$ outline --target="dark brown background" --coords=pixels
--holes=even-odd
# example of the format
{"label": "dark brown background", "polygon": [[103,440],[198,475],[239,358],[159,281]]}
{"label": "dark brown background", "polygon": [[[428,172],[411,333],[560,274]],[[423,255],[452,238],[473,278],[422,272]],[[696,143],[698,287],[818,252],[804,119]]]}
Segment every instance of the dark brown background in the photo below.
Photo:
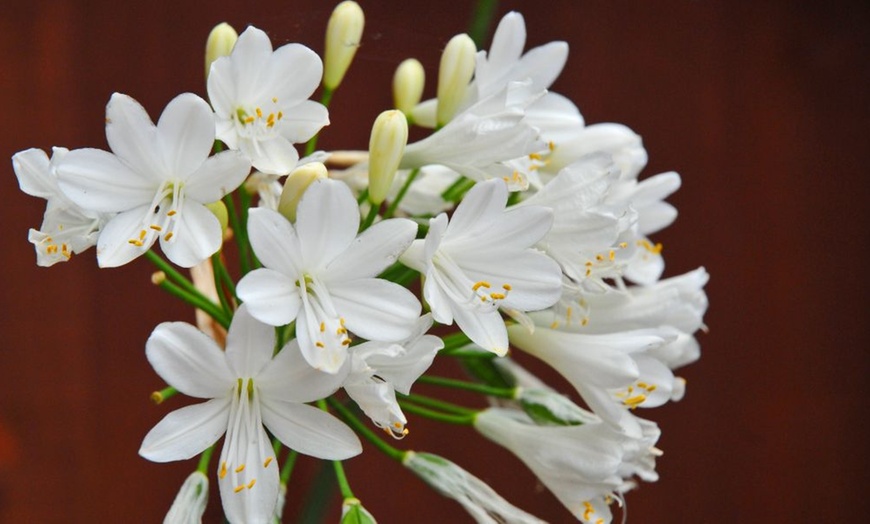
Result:
{"label": "dark brown background", "polygon": [[[504,1],[498,11],[524,10],[532,46],[562,38],[572,45],[568,66],[554,89],[573,98],[589,122],[622,121],[642,135],[651,158],[647,175],[673,169],[683,174],[684,187],[670,200],[681,210],[677,223],[655,239],[664,242],[669,276],[703,265],[711,272],[709,335],[702,335],[703,359],[683,372],[690,385],[684,402],[644,413],[662,426],[661,481],[628,495],[631,522],[855,522],[868,511],[866,398],[868,285],[866,209],[868,10],[861,2],[726,2],[722,1],[594,2],[564,0],[538,6]],[[9,163],[0,177],[4,280],[0,358],[0,522],[158,522],[193,463],[151,464],[136,455],[145,432],[181,398],[157,408],[148,402],[148,393],[162,384],[144,359],[143,343],[158,321],[192,318],[191,313],[149,285],[150,267],[143,259],[122,269],[98,271],[92,252],[50,269],[36,268],[26,228],[39,225],[44,203],[20,193]],[[0,147],[5,158],[26,147],[104,147],[103,108],[113,90],[133,95],[156,117],[170,99],[184,90],[203,94],[202,46],[210,27],[225,19],[241,30],[250,22],[268,31],[276,44],[296,40],[322,52],[322,32],[332,4],[313,1],[204,2],[6,1],[0,15]],[[433,83],[439,52],[450,36],[466,28],[471,2],[362,2],[368,16],[363,46],[331,109],[332,125],[323,133],[322,146],[364,148],[371,120],[390,104],[389,83],[394,65],[410,55],[422,59]],[[489,481],[507,498],[553,522],[569,522],[569,516],[516,461],[462,428],[446,428],[413,419],[406,447],[445,453]],[[382,523],[468,521],[464,513],[371,448],[346,464],[353,488]],[[291,489],[288,516],[298,512],[317,462],[301,458]],[[331,501],[328,521],[335,522],[338,500]],[[217,521],[218,498],[210,506],[210,521]]]}

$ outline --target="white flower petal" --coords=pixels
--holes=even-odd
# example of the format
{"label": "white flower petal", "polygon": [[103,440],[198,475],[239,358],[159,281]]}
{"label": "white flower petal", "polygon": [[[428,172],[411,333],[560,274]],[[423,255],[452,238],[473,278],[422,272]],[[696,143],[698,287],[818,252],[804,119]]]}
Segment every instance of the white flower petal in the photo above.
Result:
{"label": "white flower petal", "polygon": [[241,429],[239,439],[235,444],[239,447],[238,452],[230,457],[241,460],[241,464],[230,464],[227,455],[227,448],[231,443],[225,442],[221,455],[221,461],[218,472],[218,483],[225,515],[230,522],[267,524],[271,522],[279,491],[279,469],[272,452],[271,443],[262,425],[258,424],[253,427]]}
{"label": "white flower petal", "polygon": [[[320,57],[312,50],[301,44],[291,43],[280,47],[271,54],[265,67],[265,73],[266,77],[263,84],[269,87],[269,91],[262,94],[277,98],[279,106],[295,105],[297,101],[308,99],[319,85],[322,76],[323,66]],[[285,117],[295,121],[296,115],[292,112],[286,112]]]}
{"label": "white flower petal", "polygon": [[295,229],[285,217],[278,212],[268,209],[257,208],[250,210],[248,224],[249,239],[256,255],[265,267],[279,272],[292,279],[297,278],[303,266],[302,249]]}
{"label": "white flower petal", "polygon": [[32,148],[27,150],[16,153],[12,158],[13,167],[18,180],[20,189],[25,193],[29,195],[46,199],[55,195],[58,191],[56,178],[51,171],[48,155],[42,149]]}
{"label": "white flower petal", "polygon": [[291,142],[296,143],[306,142],[325,126],[330,123],[327,108],[320,103],[308,100],[304,100],[299,104],[288,109],[287,115],[282,119],[279,133],[285,138]]}
{"label": "white flower petal", "polygon": [[168,322],[157,325],[146,343],[146,356],[157,374],[169,384],[185,395],[201,398],[214,398],[226,395],[234,383],[234,378],[229,369],[224,353],[213,340],[190,324],[182,322]]}
{"label": "white flower petal", "polygon": [[138,239],[140,233],[146,226],[144,221],[149,212],[147,204],[121,213],[112,218],[105,226],[98,237],[97,248],[97,259],[100,267],[117,267],[125,264],[142,254],[151,247],[156,240],[156,235],[150,233],[142,240],[143,244],[139,246],[133,244],[129,241]]}
{"label": "white flower petal", "polygon": [[115,155],[128,165],[135,168],[144,175],[149,177],[158,182],[165,180],[165,174],[170,173],[169,168],[166,164],[158,131],[144,108],[134,99],[124,94],[114,93],[106,107],[106,134],[109,145]]}
{"label": "white flower petal", "polygon": [[216,398],[202,403],[184,407],[170,413],[159,422],[145,437],[139,452],[142,457],[155,462],[167,462],[192,458],[213,444],[227,429],[230,399],[228,397]]}
{"label": "white flower petal", "polygon": [[218,251],[222,243],[222,232],[220,223],[215,215],[205,206],[194,201],[187,201],[182,212],[177,214],[174,234],[170,240],[166,240],[166,234],[160,237],[161,248],[169,260],[179,266],[189,268],[198,264]]}
{"label": "white flower petal", "polygon": [[366,230],[355,239],[345,251],[327,266],[328,282],[335,282],[354,278],[375,276],[396,261],[413,241],[417,230],[417,225],[409,219],[389,219],[376,224]]}
{"label": "white flower petal", "polygon": [[265,399],[261,401],[263,421],[267,428],[283,443],[288,447],[304,454],[323,459],[342,460],[358,455],[363,450],[355,433],[343,423],[331,415],[319,409],[303,404],[296,404],[273,399]]}
{"label": "white flower petal", "polygon": [[350,366],[343,366],[339,373],[331,374],[316,370],[308,364],[301,352],[297,341],[293,340],[284,346],[281,350],[257,377],[257,383],[264,396],[299,403],[310,402],[327,397],[337,390],[345,379]]}
{"label": "white flower petal", "polygon": [[199,97],[191,93],[183,93],[169,102],[157,123],[159,146],[164,156],[166,169],[179,178],[185,178],[201,166],[213,147],[215,131],[213,113],[207,103]]}
{"label": "white flower petal", "polygon": [[331,297],[338,313],[346,319],[346,327],[352,332],[364,338],[385,341],[397,341],[407,338],[412,332],[415,323],[420,314],[421,306],[415,295],[403,287],[385,280],[372,278],[342,282],[340,286],[330,288]]}
{"label": "white flower petal", "polygon": [[298,205],[296,228],[307,269],[313,270],[324,267],[348,247],[357,235],[360,220],[358,206],[348,186],[342,182],[326,179],[318,179],[311,183]]}
{"label": "white flower petal", "polygon": [[275,326],[279,326],[288,324],[295,319],[299,311],[301,303],[297,286],[292,280],[285,275],[274,270],[262,268],[248,273],[239,283],[236,290],[238,297],[246,303],[251,314],[260,321]]}
{"label": "white flower petal", "polygon": [[255,377],[271,360],[275,345],[275,332],[274,328],[255,319],[250,313],[248,304],[244,304],[236,310],[227,335],[226,346],[226,359],[234,375],[238,377]]}
{"label": "white flower petal", "polygon": [[150,204],[158,187],[159,181],[133,171],[116,156],[105,151],[87,148],[70,151],[57,166],[58,186],[72,201],[83,208],[100,212],[117,212],[124,211],[143,204]]}
{"label": "white flower petal", "polygon": [[187,196],[201,203],[208,204],[219,200],[242,184],[252,168],[250,162],[240,151],[227,150],[208,158],[192,173],[187,177],[184,188]]}
{"label": "white flower petal", "polygon": [[279,175],[289,174],[296,166],[299,158],[298,152],[293,144],[283,136],[275,135],[268,138],[255,138],[239,137],[238,145],[241,151],[250,158],[254,168],[264,173]]}
{"label": "white flower petal", "polygon": [[478,183],[467,193],[449,221],[445,234],[452,237],[459,234],[464,234],[470,231],[475,232],[488,229],[489,225],[494,225],[501,217],[504,211],[508,196],[507,186],[500,180],[491,180]]}
{"label": "white flower petal", "polygon": [[458,326],[473,342],[487,350],[501,356],[505,355],[508,349],[508,336],[503,319],[495,308],[488,311],[454,307],[452,312],[455,321]]}

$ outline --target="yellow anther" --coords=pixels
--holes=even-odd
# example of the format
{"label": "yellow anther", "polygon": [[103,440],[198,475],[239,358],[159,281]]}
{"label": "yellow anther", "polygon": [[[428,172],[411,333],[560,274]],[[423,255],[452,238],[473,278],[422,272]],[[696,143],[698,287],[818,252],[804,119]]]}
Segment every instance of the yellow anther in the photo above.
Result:
{"label": "yellow anther", "polygon": [[592,271],[591,270],[590,268],[587,268],[586,272],[586,276],[588,277],[590,276]]}
{"label": "yellow anther", "polygon": [[279,120],[283,118],[283,112],[279,111],[277,114],[277,117]]}
{"label": "yellow anther", "polygon": [[271,99],[273,103],[277,103],[278,100],[277,97],[272,97],[272,99]]}
{"label": "yellow anther", "polygon": [[573,309],[572,307],[568,307],[566,310],[566,320],[569,324],[573,313]]}
{"label": "yellow anther", "polygon": [[343,328],[345,325],[345,319],[342,317],[340,317],[339,319],[339,323]]}
{"label": "yellow anther", "polygon": [[557,329],[559,326],[559,322],[557,321],[553,321],[550,326],[550,329]]}
{"label": "yellow anther", "polygon": [[655,385],[651,385],[645,388],[649,393],[651,393],[657,389],[657,386]]}
{"label": "yellow anther", "polygon": [[629,245],[625,242],[622,242],[618,244],[620,248],[624,249]]}
{"label": "yellow anther", "polygon": [[238,493],[245,489],[245,485],[243,484],[234,488],[234,493]]}
{"label": "yellow anther", "polygon": [[393,425],[396,429],[400,429],[402,426],[402,424],[398,422],[394,422]]}
{"label": "yellow anther", "polygon": [[493,292],[494,293],[490,293],[490,297],[494,300],[500,300],[506,298],[506,295],[501,293]]}
{"label": "yellow anther", "polygon": [[633,409],[634,408],[641,404],[646,400],[646,395],[640,394],[635,396],[624,399],[623,403]]}
{"label": "yellow anther", "polygon": [[225,477],[227,473],[227,467],[226,462],[222,462],[221,467],[219,473],[219,478],[221,479],[225,478]]}
{"label": "yellow anther", "polygon": [[531,153],[527,156],[532,160],[541,160],[542,158],[540,154],[536,153]]}
{"label": "yellow anther", "polygon": [[57,246],[55,245],[48,245],[46,248],[47,253],[50,254],[56,254],[58,250]]}
{"label": "yellow anther", "polygon": [[507,291],[511,291],[512,290],[512,286],[508,284],[504,284],[503,283],[502,288]]}
{"label": "yellow anther", "polygon": [[663,246],[660,242],[653,245],[647,240],[643,239],[637,241],[637,245],[642,247],[649,252],[657,255],[661,253]]}
{"label": "yellow anther", "polygon": [[596,520],[595,524],[605,524],[605,520],[602,518],[600,518]]}
{"label": "yellow anther", "polygon": [[321,322],[320,325],[320,332],[325,332],[326,326],[325,322]]}
{"label": "yellow anther", "polygon": [[149,226],[150,228],[150,229],[160,232],[162,231],[162,227],[158,225],[154,224],[153,224]]}
{"label": "yellow anther", "polygon": [[648,387],[648,384],[644,382],[638,382],[637,385],[639,387],[645,389]]}
{"label": "yellow anther", "polygon": [[581,321],[581,325],[583,326],[587,326],[589,322],[589,318],[587,317],[583,317]]}
{"label": "yellow anther", "polygon": [[139,240],[144,240],[147,234],[147,231],[143,229],[144,230],[140,230],[139,235]]}
{"label": "yellow anther", "polygon": [[247,485],[247,488],[250,489],[256,484],[256,479],[252,479]]}
{"label": "yellow anther", "polygon": [[244,123],[246,124],[250,124],[254,122],[255,120],[256,119],[252,116],[249,116],[244,119]]}
{"label": "yellow anther", "polygon": [[615,259],[615,252],[614,250],[610,250],[608,256],[610,261],[614,261]]}
{"label": "yellow anther", "polygon": [[268,467],[271,462],[273,461],[274,457],[268,457],[264,462],[263,466],[264,468]]}
{"label": "yellow anther", "polygon": [[342,335],[347,333],[347,329],[342,327],[338,327],[340,328],[337,328],[336,333],[338,335]]}
{"label": "yellow anther", "polygon": [[[144,245],[143,242],[137,239],[132,239],[127,242],[137,247],[141,247]],[[56,248],[55,251],[56,253]]]}
{"label": "yellow anther", "polygon": [[171,217],[177,214],[177,210],[173,210],[175,209],[168,211],[167,214],[168,217]]}
{"label": "yellow anther", "polygon": [[481,303],[482,302],[486,302],[487,298],[486,296],[480,296]]}
{"label": "yellow anther", "polygon": [[234,469],[234,472],[238,473],[244,470],[246,466],[245,464],[241,464],[241,465]]}
{"label": "yellow anther", "polygon": [[549,141],[548,144],[548,150],[552,152],[555,148],[556,147],[553,141]]}
{"label": "yellow anther", "polygon": [[324,348],[325,347],[323,343],[319,341],[315,342],[316,347],[320,348]]}
{"label": "yellow anther", "polygon": [[587,261],[585,264],[585,265],[587,268],[592,266],[594,264],[590,261]]}
{"label": "yellow anther", "polygon": [[491,287],[491,283],[484,281],[477,281],[472,287],[473,290],[476,291],[480,288],[483,287],[487,288],[487,289]]}
{"label": "yellow anther", "polygon": [[604,260],[604,256],[600,254],[597,254],[595,258],[596,258],[596,260],[600,262]]}
{"label": "yellow anther", "polygon": [[351,341],[349,338],[345,338],[345,339],[341,341],[341,344],[345,346],[346,346],[350,345]]}
{"label": "yellow anther", "polygon": [[174,235],[173,232],[169,232],[164,236],[164,240],[167,241],[169,241],[173,236]]}
{"label": "yellow anther", "polygon": [[263,114],[262,109],[258,107],[254,109],[257,115],[257,118],[262,118]]}

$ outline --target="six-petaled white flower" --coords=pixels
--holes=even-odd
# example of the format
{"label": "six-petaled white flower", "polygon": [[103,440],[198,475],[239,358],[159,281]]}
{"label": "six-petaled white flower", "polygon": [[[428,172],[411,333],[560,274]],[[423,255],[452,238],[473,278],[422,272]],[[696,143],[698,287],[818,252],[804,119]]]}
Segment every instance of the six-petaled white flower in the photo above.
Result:
{"label": "six-petaled white flower", "polygon": [[222,351],[214,341],[192,326],[183,322],[165,323],[155,328],[146,346],[146,355],[157,373],[180,392],[193,397],[211,399],[205,402],[181,408],[167,415],[145,437],[140,450],[142,457],[158,462],[188,459],[202,452],[226,433],[218,468],[218,480],[224,509],[231,522],[268,522],[278,498],[279,476],[273,446],[263,427],[287,446],[301,453],[325,459],[345,459],[361,453],[360,441],[349,428],[327,413],[304,403],[326,397],[337,389],[343,377],[317,372],[306,364],[294,342],[287,344],[274,358],[275,329],[255,320],[243,306],[236,312],[228,334],[226,352]]}

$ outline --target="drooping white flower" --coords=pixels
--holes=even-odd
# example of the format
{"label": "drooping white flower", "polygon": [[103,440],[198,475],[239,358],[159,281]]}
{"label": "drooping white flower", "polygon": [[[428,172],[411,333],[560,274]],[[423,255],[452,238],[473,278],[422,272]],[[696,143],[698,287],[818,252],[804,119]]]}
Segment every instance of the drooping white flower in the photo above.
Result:
{"label": "drooping white flower", "polygon": [[269,37],[260,29],[249,27],[240,35],[230,56],[218,58],[212,65],[208,80],[208,94],[215,112],[216,136],[232,149],[239,149],[250,158],[254,167],[261,172],[272,174],[287,174],[296,166],[299,156],[293,144],[307,141],[329,122],[327,110],[323,105],[308,99],[320,83],[323,67],[320,58],[311,50],[300,44],[287,44],[273,51]]}
{"label": "drooping white flower", "polygon": [[358,236],[360,217],[356,201],[347,185],[330,179],[318,179],[311,183],[298,205],[295,226],[280,214],[267,209],[251,209],[248,226],[250,240],[254,251],[265,267],[251,272],[240,281],[237,290],[238,295],[248,306],[253,316],[276,327],[296,320],[296,335],[305,358],[314,367],[333,373],[339,370],[346,359],[351,333],[370,340],[393,341],[404,340],[412,334],[421,306],[415,296],[403,287],[375,276],[392,264],[413,240],[417,226],[407,219],[392,219],[377,223]]}
{"label": "drooping white flower", "polygon": [[413,383],[431,364],[436,354],[444,345],[439,337],[426,334],[433,322],[431,316],[427,314],[417,320],[413,334],[406,340],[394,343],[371,341],[350,348],[350,373],[343,386],[348,394],[372,420],[378,427],[386,429],[396,438],[401,438],[406,434],[405,425],[407,421],[395,397],[395,391],[408,395]]}
{"label": "drooping white flower", "polygon": [[111,267],[123,265],[147,251],[158,239],[166,256],[178,266],[192,267],[217,251],[222,243],[222,231],[218,220],[205,205],[217,201],[240,185],[250,170],[250,163],[239,152],[229,151],[209,157],[214,141],[214,122],[212,112],[205,101],[190,93],[181,94],[169,103],[155,127],[143,106],[128,96],[114,93],[106,107],[106,134],[112,153],[95,149],[79,149],[68,152],[57,166],[58,185],[72,201],[82,208],[102,213],[117,213],[103,228],[97,241],[97,256],[100,267]]}
{"label": "drooping white flower", "polygon": [[200,524],[207,505],[209,484],[208,477],[200,471],[196,471],[189,475],[182,485],[171,507],[164,519],[163,524]]}
{"label": "drooping white flower", "polygon": [[45,267],[69,260],[73,254],[78,254],[95,245],[100,231],[112,215],[84,209],[76,204],[63,193],[58,184],[56,171],[57,165],[68,151],[64,148],[53,148],[53,153],[50,160],[44,151],[37,149],[29,149],[15,154],[12,159],[13,165],[21,190],[27,194],[45,199],[47,202],[42,224],[39,230],[31,229],[28,236],[29,241],[34,244],[37,256],[37,265]]}
{"label": "drooping white flower", "polygon": [[214,341],[192,326],[183,322],[163,323],[156,328],[146,344],[146,355],[158,375],[181,392],[192,397],[211,399],[205,402],[181,408],[167,415],[145,436],[139,454],[152,461],[163,462],[188,459],[200,453],[226,433],[218,468],[218,480],[225,513],[231,522],[269,522],[278,499],[279,475],[272,444],[264,428],[287,446],[301,453],[325,459],[345,459],[362,452],[359,440],[349,428],[329,414],[304,403],[326,397],[338,388],[343,377],[316,372],[306,364],[294,341],[288,344],[273,358],[275,329],[255,320],[243,305],[235,314],[228,334],[226,351],[222,351]]}
{"label": "drooping white flower", "polygon": [[458,502],[478,523],[485,524],[507,523],[516,524],[542,524],[543,521],[511,504],[497,493],[486,483],[452,462],[439,456],[427,453],[407,451],[401,463],[441,494]]}
{"label": "drooping white flower", "polygon": [[436,321],[445,324],[456,323],[471,340],[487,350],[503,355],[508,349],[507,332],[498,308],[522,312],[538,310],[548,307],[558,300],[561,292],[561,271],[557,263],[547,256],[531,248],[547,233],[552,221],[552,211],[539,206],[505,209],[508,193],[503,181],[494,180],[476,184],[466,195],[449,221],[445,213],[431,220],[426,240],[415,240],[400,260],[426,277],[423,292]]}
{"label": "drooping white flower", "polygon": [[527,465],[538,478],[577,519],[585,523],[609,523],[612,517],[608,503],[609,497],[620,488],[623,482],[619,472],[626,451],[619,437],[604,424],[587,424],[568,426],[538,426],[522,412],[499,408],[490,408],[478,413],[473,426],[484,436],[509,450]]}

